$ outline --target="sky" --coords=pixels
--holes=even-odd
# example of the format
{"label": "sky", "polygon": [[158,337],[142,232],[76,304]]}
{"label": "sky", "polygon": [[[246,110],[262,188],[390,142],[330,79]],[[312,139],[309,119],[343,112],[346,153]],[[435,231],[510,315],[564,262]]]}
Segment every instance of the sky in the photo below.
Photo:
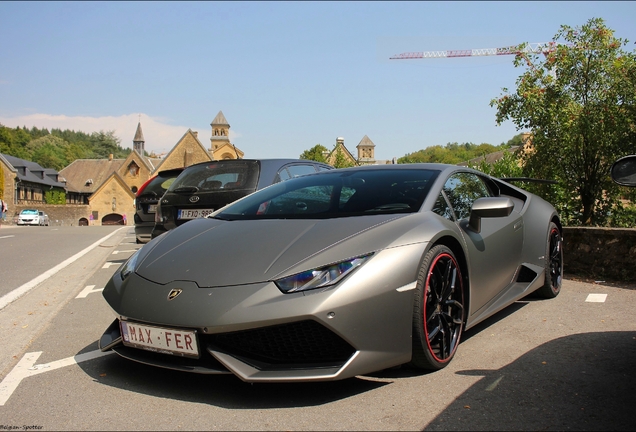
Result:
{"label": "sky", "polygon": [[388,60],[401,52],[488,48],[551,41],[562,25],[580,26],[593,18],[602,18],[617,37],[630,40],[625,49],[633,52],[636,38],[636,2],[498,2],[86,2],[0,2],[0,124],[10,127],[60,128],[86,132],[114,131],[124,148],[131,148],[137,125],[141,121],[147,151],[168,152],[189,129],[196,131],[204,147],[210,148],[211,122],[221,110],[231,127],[229,140],[249,158],[295,157],[319,143],[331,150],[340,136],[353,154],[365,134],[375,143],[375,159],[388,160],[432,146],[451,142],[500,145],[519,133],[509,120],[498,127],[490,101],[504,94],[502,88],[515,89],[515,81],[525,70],[513,66],[513,56],[404,60]]}

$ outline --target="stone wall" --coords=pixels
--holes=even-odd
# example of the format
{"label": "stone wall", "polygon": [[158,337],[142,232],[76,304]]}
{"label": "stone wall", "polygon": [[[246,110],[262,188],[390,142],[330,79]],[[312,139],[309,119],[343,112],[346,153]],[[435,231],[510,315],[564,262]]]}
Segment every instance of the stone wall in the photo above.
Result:
{"label": "stone wall", "polygon": [[27,208],[35,208],[48,214],[51,226],[78,226],[80,218],[84,218],[88,219],[91,213],[89,205],[53,205],[40,204],[36,205],[19,205],[11,208],[7,216],[7,222],[12,224],[15,216],[16,219],[20,211]]}
{"label": "stone wall", "polygon": [[566,274],[576,275],[597,280],[605,280],[615,282],[636,282],[636,229],[604,228],[570,227],[564,227],[564,270]]}

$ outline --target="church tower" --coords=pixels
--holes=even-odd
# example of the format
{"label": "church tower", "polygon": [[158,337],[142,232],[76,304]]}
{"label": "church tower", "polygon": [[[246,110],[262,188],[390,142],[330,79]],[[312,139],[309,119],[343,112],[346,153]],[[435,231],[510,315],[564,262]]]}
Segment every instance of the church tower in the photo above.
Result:
{"label": "church tower", "polygon": [[139,121],[137,128],[133,141],[133,150],[136,150],[141,156],[145,156],[144,152],[145,142],[144,137],[142,131],[140,122]]}
{"label": "church tower", "polygon": [[369,139],[367,135],[365,135],[357,146],[358,154],[358,163],[362,165],[365,164],[375,164],[375,159],[374,154],[375,144]]}
{"label": "church tower", "polygon": [[211,123],[212,130],[210,154],[216,150],[225,145],[230,143],[229,138],[229,132],[230,126],[221,110],[217,115]]}

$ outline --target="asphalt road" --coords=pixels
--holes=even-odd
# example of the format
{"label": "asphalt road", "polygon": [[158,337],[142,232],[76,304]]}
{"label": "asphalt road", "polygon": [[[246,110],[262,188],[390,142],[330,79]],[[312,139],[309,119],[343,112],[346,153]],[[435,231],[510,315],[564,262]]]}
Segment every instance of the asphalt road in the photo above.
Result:
{"label": "asphalt road", "polygon": [[43,226],[15,226],[1,225],[0,230],[0,297],[26,283],[41,274],[61,263],[68,258],[81,251],[106,235],[116,230],[122,226],[79,227]]}
{"label": "asphalt road", "polygon": [[150,367],[97,351],[97,339],[114,317],[99,292],[119,264],[137,248],[131,228],[126,228],[0,311],[0,429],[63,430],[613,430],[633,430],[636,426],[631,410],[635,406],[636,328],[636,290],[566,280],[561,294],[554,300],[523,299],[466,333],[454,360],[446,369],[432,373],[423,373],[405,368],[392,369],[343,381],[323,383],[247,384],[232,376],[200,376]]}

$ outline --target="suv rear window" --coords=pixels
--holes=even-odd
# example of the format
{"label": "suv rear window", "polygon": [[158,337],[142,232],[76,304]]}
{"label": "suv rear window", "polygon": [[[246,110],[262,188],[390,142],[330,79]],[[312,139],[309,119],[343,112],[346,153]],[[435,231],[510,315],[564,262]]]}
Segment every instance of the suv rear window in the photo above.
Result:
{"label": "suv rear window", "polygon": [[138,196],[145,195],[151,195],[161,197],[171,185],[178,176],[183,170],[175,170],[173,171],[169,171],[161,172],[153,179],[148,183]]}
{"label": "suv rear window", "polygon": [[192,166],[183,171],[182,175],[170,186],[169,191],[176,191],[182,188],[196,188],[196,191],[203,191],[237,189],[255,189],[258,181],[260,170],[260,165],[258,161],[238,160],[232,161],[223,161],[211,162]]}

